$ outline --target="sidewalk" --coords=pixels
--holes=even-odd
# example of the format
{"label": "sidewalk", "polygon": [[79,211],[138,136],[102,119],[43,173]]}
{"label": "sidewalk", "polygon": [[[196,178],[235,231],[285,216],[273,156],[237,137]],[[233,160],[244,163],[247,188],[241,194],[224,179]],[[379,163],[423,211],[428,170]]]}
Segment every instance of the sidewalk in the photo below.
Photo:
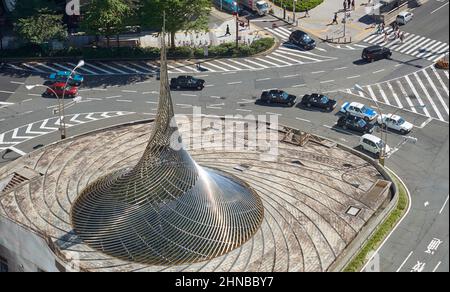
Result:
{"label": "sidewalk", "polygon": [[[322,4],[309,11],[309,17],[305,17],[305,12],[299,12],[295,14],[296,20],[295,24],[301,29],[323,40],[327,40],[333,43],[355,43],[360,41],[372,33],[374,30],[373,26],[374,22],[371,16],[374,12],[372,0],[371,4],[367,4],[368,0],[355,0],[355,10],[347,10],[347,15],[346,24],[344,25],[343,20],[345,17],[343,0],[325,0]],[[283,18],[283,10],[279,7],[273,6],[274,16],[279,18]],[[294,16],[292,11],[286,11],[286,21],[293,23]],[[338,16],[338,24],[331,24],[336,12]]]}
{"label": "sidewalk", "polygon": [[[196,47],[200,48],[206,45],[215,46],[225,43],[234,43],[236,40],[236,20],[234,16],[213,9],[212,16],[210,19],[209,27],[209,31],[205,32],[183,32],[177,33],[175,39],[177,47],[184,46]],[[251,23],[249,28],[245,22],[245,27],[239,26],[239,35],[240,43],[245,44],[250,44],[256,40],[267,36],[270,37],[271,35],[263,31],[258,27]],[[148,35],[140,38],[141,45],[144,47],[160,47],[160,40],[157,34],[152,35]],[[227,27],[229,28],[230,35],[226,35]]]}

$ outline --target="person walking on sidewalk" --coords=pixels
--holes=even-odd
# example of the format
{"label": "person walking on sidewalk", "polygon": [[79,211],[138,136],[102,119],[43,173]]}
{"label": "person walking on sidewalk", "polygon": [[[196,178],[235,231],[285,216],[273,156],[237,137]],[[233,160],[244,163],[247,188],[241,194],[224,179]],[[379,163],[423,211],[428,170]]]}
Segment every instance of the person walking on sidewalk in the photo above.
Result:
{"label": "person walking on sidewalk", "polygon": [[343,3],[344,12],[345,11],[347,11],[347,0],[344,0]]}
{"label": "person walking on sidewalk", "polygon": [[353,12],[355,9],[355,0],[352,0],[351,5]]}
{"label": "person walking on sidewalk", "polygon": [[225,36],[231,36],[230,29],[229,25],[227,24]]}
{"label": "person walking on sidewalk", "polygon": [[309,13],[309,9],[307,7],[305,10],[305,18],[308,17],[310,17]]}
{"label": "person walking on sidewalk", "polygon": [[333,24],[338,25],[338,14],[336,13],[335,12],[334,17],[332,23]]}
{"label": "person walking on sidewalk", "polygon": [[347,9],[350,10],[351,6],[351,1],[353,0],[347,0]]}
{"label": "person walking on sidewalk", "polygon": [[400,32],[402,33],[399,33],[399,37],[402,44],[404,42],[405,36],[404,32]]}

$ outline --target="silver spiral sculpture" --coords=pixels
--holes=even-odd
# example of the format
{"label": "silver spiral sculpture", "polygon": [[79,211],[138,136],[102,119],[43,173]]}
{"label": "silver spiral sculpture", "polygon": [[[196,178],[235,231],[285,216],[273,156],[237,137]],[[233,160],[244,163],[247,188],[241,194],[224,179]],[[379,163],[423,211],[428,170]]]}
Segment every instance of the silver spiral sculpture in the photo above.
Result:
{"label": "silver spiral sculpture", "polygon": [[162,38],[160,80],[161,84],[158,112],[149,142],[142,157],[135,167],[120,170],[103,177],[87,186],[79,195],[72,206],[71,219],[76,234],[89,246],[106,254],[119,259],[151,265],[166,265],[170,266],[205,261],[227,253],[248,241],[259,229],[264,216],[264,209],[261,200],[254,190],[237,178],[224,172],[199,166],[184,149],[177,150],[170,146],[174,139],[179,139],[178,129],[174,120],[174,113],[169,84],[165,41],[165,35],[163,30]]}

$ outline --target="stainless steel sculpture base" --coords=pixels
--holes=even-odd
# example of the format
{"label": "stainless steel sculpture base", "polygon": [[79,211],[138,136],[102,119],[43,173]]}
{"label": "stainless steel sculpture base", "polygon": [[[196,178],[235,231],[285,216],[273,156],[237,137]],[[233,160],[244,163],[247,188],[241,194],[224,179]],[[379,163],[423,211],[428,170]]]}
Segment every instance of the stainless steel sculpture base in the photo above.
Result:
{"label": "stainless steel sculpture base", "polygon": [[150,140],[141,160],[135,167],[115,172],[92,183],[78,196],[71,210],[71,220],[76,233],[90,246],[109,255],[125,260],[154,265],[175,265],[203,261],[225,254],[240,246],[251,238],[260,227],[264,216],[264,209],[260,198],[250,187],[235,177],[219,171],[200,167],[182,147],[179,151],[174,147],[180,139],[175,121],[168,79],[165,45],[161,53],[161,89],[157,119]]}

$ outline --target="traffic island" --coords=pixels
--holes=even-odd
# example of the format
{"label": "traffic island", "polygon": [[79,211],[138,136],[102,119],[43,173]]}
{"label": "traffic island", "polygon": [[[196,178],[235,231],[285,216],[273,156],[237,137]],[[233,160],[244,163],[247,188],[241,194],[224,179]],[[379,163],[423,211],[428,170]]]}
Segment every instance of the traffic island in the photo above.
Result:
{"label": "traffic island", "polygon": [[[258,125],[267,129],[272,140],[278,142],[278,155],[267,153],[265,148],[254,151],[244,151],[220,149],[213,146],[195,150],[194,141],[214,141],[222,145],[225,133],[224,126],[211,126],[210,117],[203,117],[205,122],[201,128],[184,141],[189,147],[191,156],[199,165],[238,177],[256,192],[261,199],[264,207],[264,216],[261,226],[250,240],[227,254],[201,262],[174,266],[156,266],[115,258],[89,246],[74,231],[69,212],[80,192],[93,182],[110,173],[137,164],[148,142],[153,121],[147,120],[100,130],[58,142],[37,150],[13,162],[0,170],[1,191],[0,200],[0,214],[45,238],[58,261],[64,264],[60,270],[105,271],[251,271],[255,272],[312,271],[329,271],[369,223],[374,221],[394,196],[389,178],[375,162],[357,152],[329,140],[286,127],[273,128],[270,124]],[[192,119],[178,121],[183,137],[189,136],[190,130],[194,128]],[[243,135],[248,146],[252,145],[248,135]],[[246,124],[245,120],[235,122]]]}

